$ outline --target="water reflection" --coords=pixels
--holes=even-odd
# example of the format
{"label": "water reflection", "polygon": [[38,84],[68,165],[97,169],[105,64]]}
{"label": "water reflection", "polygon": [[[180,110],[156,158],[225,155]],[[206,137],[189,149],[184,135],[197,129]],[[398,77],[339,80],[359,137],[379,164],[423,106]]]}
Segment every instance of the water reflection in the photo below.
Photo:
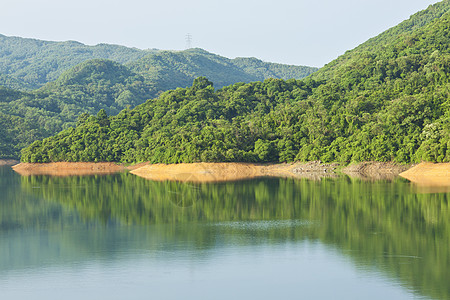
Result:
{"label": "water reflection", "polygon": [[450,287],[448,283],[450,262],[449,193],[417,194],[415,187],[403,180],[367,182],[346,177],[317,181],[285,179],[263,179],[213,184],[200,184],[150,181],[128,174],[63,178],[43,176],[20,177],[0,167],[1,186],[0,273],[26,268],[38,268],[43,266],[75,264],[88,260],[111,261],[122,259],[124,254],[138,256],[143,253],[164,257],[188,255],[196,261],[208,260],[224,247],[247,247],[257,245],[302,245],[306,242],[317,242],[330,249],[336,249],[361,270],[377,270],[394,282],[398,281],[411,290],[436,299],[450,298]]}

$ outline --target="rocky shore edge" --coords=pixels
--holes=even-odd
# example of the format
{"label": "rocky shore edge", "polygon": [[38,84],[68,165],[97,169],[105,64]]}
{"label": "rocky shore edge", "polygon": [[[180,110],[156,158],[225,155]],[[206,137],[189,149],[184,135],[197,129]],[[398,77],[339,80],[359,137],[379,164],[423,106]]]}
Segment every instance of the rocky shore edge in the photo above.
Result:
{"label": "rocky shore edge", "polygon": [[392,179],[411,167],[410,165],[402,165],[394,163],[365,162],[344,167],[337,163],[324,163],[320,161],[313,161],[304,163],[276,164],[232,163],[198,163],[162,164],[151,164],[147,162],[131,165],[127,165],[110,162],[64,162],[42,163],[23,163],[17,164],[12,167],[16,172],[24,176],[33,175],[44,175],[63,176],[109,174],[126,171],[148,179],[155,180],[195,181],[202,182],[240,180],[267,176],[316,179],[338,177],[341,172],[350,176],[362,179]]}
{"label": "rocky shore edge", "polygon": [[[147,162],[132,165],[128,165],[110,162],[64,162],[42,163],[21,163],[11,166],[15,171],[23,176],[36,175],[68,176],[85,175],[103,175],[127,171],[150,180],[165,181],[163,180],[198,182],[214,182],[240,180],[262,177],[274,177],[318,179],[336,177],[343,173],[351,177],[366,180],[391,180],[400,176],[420,185],[450,186],[450,163],[428,163],[424,162],[416,165],[406,165],[389,162],[365,162],[343,166],[338,163],[323,163],[319,161],[313,161],[304,163],[279,164],[229,163],[191,163],[169,164],[151,164]],[[3,165],[12,165],[16,161],[3,161]]]}

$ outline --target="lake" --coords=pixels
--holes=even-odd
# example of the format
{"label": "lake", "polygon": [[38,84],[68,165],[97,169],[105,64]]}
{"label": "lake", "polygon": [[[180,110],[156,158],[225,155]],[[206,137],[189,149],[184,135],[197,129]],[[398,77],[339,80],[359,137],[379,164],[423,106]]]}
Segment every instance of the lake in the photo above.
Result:
{"label": "lake", "polygon": [[346,177],[320,180],[265,178],[234,182],[201,184],[149,181],[127,173],[112,175],[61,177],[39,176],[22,177],[7,167],[0,167],[0,299],[450,299],[450,230],[449,193],[425,192],[401,178],[391,181],[367,181]]}

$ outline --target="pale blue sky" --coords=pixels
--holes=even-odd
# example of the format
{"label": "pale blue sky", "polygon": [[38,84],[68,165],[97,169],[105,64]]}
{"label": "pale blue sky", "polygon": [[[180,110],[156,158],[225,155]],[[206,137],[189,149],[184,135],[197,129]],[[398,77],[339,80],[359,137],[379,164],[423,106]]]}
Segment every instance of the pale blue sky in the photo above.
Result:
{"label": "pale blue sky", "polygon": [[301,65],[322,66],[357,45],[408,18],[412,14],[440,1],[430,0],[300,0],[296,1],[288,0],[267,1],[239,0],[220,1],[216,0],[163,0],[159,1],[129,0],[79,0],[75,1],[55,0],[3,0],[0,13],[0,33],[9,36],[17,36],[59,41],[76,40],[86,44],[111,43],[144,49],[149,48],[176,50],[183,50],[186,44],[185,39],[187,33],[192,34],[192,45],[231,58],[242,56],[259,58],[266,61]]}

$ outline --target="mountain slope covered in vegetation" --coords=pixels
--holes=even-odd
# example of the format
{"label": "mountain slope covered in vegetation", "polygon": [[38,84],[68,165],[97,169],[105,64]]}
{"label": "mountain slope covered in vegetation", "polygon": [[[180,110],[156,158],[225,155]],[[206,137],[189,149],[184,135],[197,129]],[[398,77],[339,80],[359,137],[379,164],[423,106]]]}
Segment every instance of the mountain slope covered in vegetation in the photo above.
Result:
{"label": "mountain slope covered in vegetation", "polygon": [[239,82],[244,82],[261,81],[269,78],[290,79],[300,79],[306,77],[316,71],[317,68],[301,66],[296,66],[279,64],[264,62],[254,58],[243,58],[229,59],[206,51],[201,49],[196,48],[183,51],[161,51],[156,53],[150,54],[143,58],[127,64],[130,69],[144,77],[147,84],[153,88],[155,95],[167,90],[179,87],[186,87],[190,86],[195,78],[203,76],[214,82],[215,87],[219,88]]}
{"label": "mountain slope covered in vegetation", "polygon": [[93,60],[81,64],[62,74],[58,80],[47,84],[40,89],[32,92],[22,92],[0,87],[0,158],[18,158],[19,150],[37,139],[41,139],[52,135],[65,128],[76,125],[77,116],[84,113],[95,114],[102,108],[109,114],[116,114],[126,107],[134,107],[148,99],[152,94],[145,84],[142,76],[136,74],[120,64],[107,60]]}
{"label": "mountain slope covered in vegetation", "polygon": [[[38,141],[22,151],[22,160],[28,162],[67,161],[113,161],[130,162],[145,161],[169,163],[203,161],[231,161],[286,162],[295,160],[352,161],[367,160],[409,162],[425,160],[441,162],[450,160],[450,105],[449,101],[450,41],[450,15],[448,11],[448,0],[439,4],[446,7],[446,13],[434,15],[434,20],[429,20],[430,14],[422,12],[412,17],[422,25],[409,30],[392,29],[386,44],[361,51],[363,47],[347,52],[344,57],[329,64],[322,75],[302,80],[281,80],[271,79],[261,82],[233,84],[216,91],[206,78],[198,78],[190,88],[181,88],[163,93],[159,98],[148,101],[132,110],[126,109],[116,116],[108,117],[104,111],[81,120],[76,128],[70,128],[53,137]],[[420,23],[421,15],[429,21]]]}
{"label": "mountain slope covered in vegetation", "polygon": [[[146,77],[156,93],[171,88],[190,86],[194,78],[201,76],[207,76],[216,81],[218,86],[227,85],[242,81],[247,82],[261,80],[270,77],[287,79],[294,78],[300,79],[317,70],[317,68],[273,64],[260,61],[258,66],[246,65],[242,69],[239,63],[233,64],[233,60],[210,53],[201,49],[191,49],[184,51],[160,51],[155,49],[143,50],[116,45],[104,44],[89,46],[75,41],[55,42],[16,37],[8,37],[0,34],[0,85],[14,89],[31,90],[39,88],[49,82],[56,80],[62,73],[79,64],[91,59],[107,59],[123,64],[132,63],[134,71],[138,70]],[[274,69],[275,65],[284,72],[267,72],[266,70]],[[179,75],[172,78],[166,76],[175,74]]]}
{"label": "mountain slope covered in vegetation", "polygon": [[123,64],[139,59],[156,50],[143,50],[116,45],[105,44],[101,44],[94,46],[88,46],[75,41],[60,42],[56,42],[0,35],[0,78],[0,85],[17,89],[36,89],[51,81],[55,80],[65,71],[83,62],[93,59],[108,59]]}
{"label": "mountain slope covered in vegetation", "polygon": [[145,161],[169,163],[203,161],[255,161],[259,162],[305,160],[342,161],[357,161],[368,160],[408,162],[424,160],[450,161],[450,105],[449,101],[450,41],[450,14],[446,13],[428,24],[402,34],[380,50],[348,53],[348,63],[336,67],[334,78],[326,80],[270,80],[246,84],[237,84],[215,91],[207,78],[198,78],[192,87],[165,92],[158,98],[109,118],[103,112],[85,119],[75,128],[71,128],[43,141],[36,142],[22,152],[22,161],[117,161],[128,162]]}
{"label": "mountain slope covered in vegetation", "polygon": [[[0,75],[0,81],[9,86],[22,88],[22,92],[0,87],[0,132],[0,158],[17,158],[21,148],[38,139],[50,136],[67,127],[74,126],[78,115],[84,113],[95,114],[101,109],[105,109],[107,114],[114,115],[125,108],[138,105],[170,88],[190,86],[196,77],[206,74],[224,85],[242,81],[247,82],[260,80],[270,76],[292,76],[300,78],[314,72],[315,68],[282,65],[260,62],[257,68],[246,67],[246,71],[235,65],[232,60],[198,49],[183,51],[162,51],[155,53],[111,45],[100,45],[91,47],[75,42],[59,43],[17,38],[8,38],[0,36],[0,45],[10,43],[9,47],[0,48],[0,73],[8,70],[7,74]],[[83,62],[63,72],[63,69],[81,60],[94,56],[107,57],[124,63],[135,61],[126,65],[106,59],[94,59]],[[33,88],[45,83],[42,87],[33,91],[28,91],[24,88]],[[19,52],[13,47],[24,46]],[[44,83],[58,75],[56,80]],[[272,69],[282,71],[268,73]]]}

